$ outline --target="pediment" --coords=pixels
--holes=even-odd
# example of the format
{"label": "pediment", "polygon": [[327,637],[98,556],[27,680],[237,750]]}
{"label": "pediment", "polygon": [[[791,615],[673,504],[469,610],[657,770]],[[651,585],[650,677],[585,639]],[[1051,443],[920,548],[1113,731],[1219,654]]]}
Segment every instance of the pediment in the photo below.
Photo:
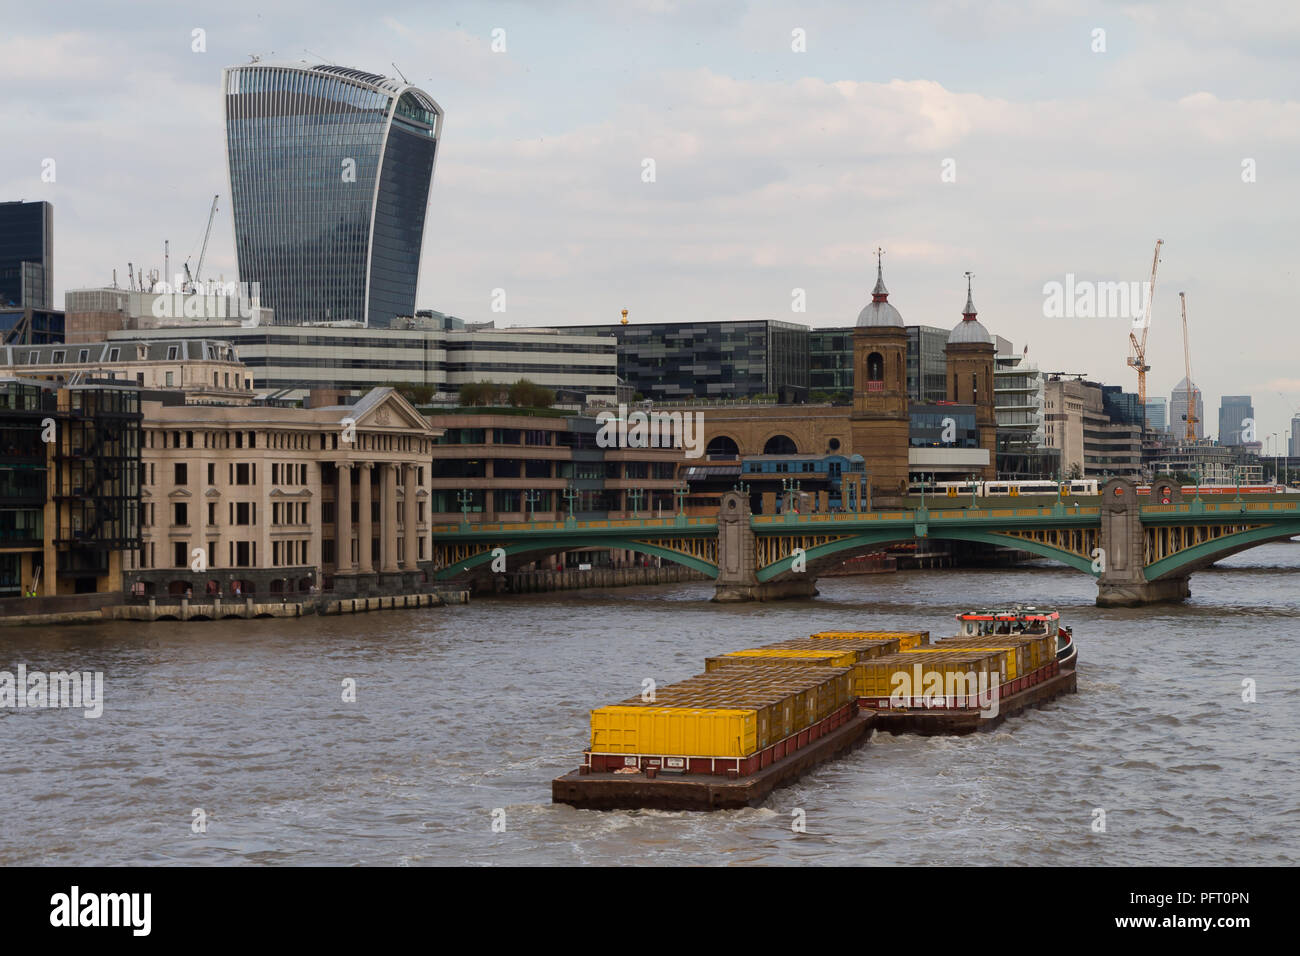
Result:
{"label": "pediment", "polygon": [[168,495],[169,498],[189,498],[194,497],[192,493],[186,489],[182,488],[175,488]]}

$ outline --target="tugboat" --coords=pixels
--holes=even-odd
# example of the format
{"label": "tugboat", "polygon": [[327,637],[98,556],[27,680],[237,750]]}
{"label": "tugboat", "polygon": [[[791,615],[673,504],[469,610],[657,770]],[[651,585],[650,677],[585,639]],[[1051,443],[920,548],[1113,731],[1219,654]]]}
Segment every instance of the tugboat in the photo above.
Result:
{"label": "tugboat", "polygon": [[1072,629],[1060,622],[1060,615],[1056,609],[1039,609],[1035,606],[1018,605],[1002,608],[973,610],[957,614],[956,619],[959,625],[958,636],[971,637],[994,635],[998,634],[1047,633],[1055,636],[1057,640],[1057,660],[1062,671],[1074,670],[1077,662],[1077,648],[1072,639]]}

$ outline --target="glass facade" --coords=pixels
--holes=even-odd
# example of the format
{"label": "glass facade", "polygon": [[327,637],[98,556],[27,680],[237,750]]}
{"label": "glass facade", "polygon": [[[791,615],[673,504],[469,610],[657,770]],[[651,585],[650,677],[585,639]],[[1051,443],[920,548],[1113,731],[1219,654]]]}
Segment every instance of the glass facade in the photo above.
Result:
{"label": "glass facade", "polygon": [[806,402],[809,388],[809,330],[805,325],[768,320],[587,326],[570,330],[599,335],[612,335],[618,340],[618,374],[628,386],[645,397],[661,401],[701,399],[742,399],[768,395],[783,403]]}
{"label": "glass facade", "polygon": [[948,340],[949,330],[923,326],[908,326],[907,365],[907,389],[910,400],[923,403],[945,401],[947,397],[947,358],[944,350]]}
{"label": "glass facade", "polygon": [[51,309],[53,305],[53,212],[50,202],[0,202],[0,306],[24,306],[37,309]]}
{"label": "glass facade", "polygon": [[[853,328],[812,329],[809,333],[809,392],[823,392],[829,394],[834,400],[851,402],[854,383],[853,358]],[[848,393],[846,399],[836,393]]]}
{"label": "glass facade", "polygon": [[418,89],[378,75],[331,66],[297,67],[254,64],[224,71],[227,151],[240,280],[260,284],[261,305],[274,309],[277,324],[356,320],[375,327],[389,327],[396,315],[414,315],[421,246],[442,115],[436,103]]}

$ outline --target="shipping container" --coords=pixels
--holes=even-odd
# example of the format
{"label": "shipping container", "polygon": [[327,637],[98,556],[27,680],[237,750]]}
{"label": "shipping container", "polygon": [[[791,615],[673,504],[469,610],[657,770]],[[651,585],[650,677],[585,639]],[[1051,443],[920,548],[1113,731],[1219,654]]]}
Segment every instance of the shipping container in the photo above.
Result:
{"label": "shipping container", "polygon": [[929,644],[929,631],[824,631],[812,634],[811,638],[816,640],[823,639],[846,638],[897,639],[900,643],[900,649],[922,646]]}

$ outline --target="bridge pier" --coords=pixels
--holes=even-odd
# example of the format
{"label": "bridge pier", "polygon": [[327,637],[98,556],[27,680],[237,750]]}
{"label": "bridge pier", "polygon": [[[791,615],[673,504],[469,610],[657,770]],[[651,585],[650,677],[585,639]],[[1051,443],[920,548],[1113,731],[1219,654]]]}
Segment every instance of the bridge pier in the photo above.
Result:
{"label": "bridge pier", "polygon": [[1093,557],[1102,562],[1098,580],[1097,607],[1135,607],[1153,603],[1181,601],[1190,596],[1189,580],[1186,575],[1148,581],[1144,573],[1146,536],[1142,521],[1136,486],[1127,479],[1113,478],[1100,489],[1101,499],[1100,554]]}
{"label": "bridge pier", "polygon": [[723,494],[718,521],[718,571],[713,602],[728,603],[814,597],[818,594],[814,577],[805,573],[793,578],[761,584],[756,578],[757,562],[755,536],[750,523],[751,514],[748,495],[732,491]]}

